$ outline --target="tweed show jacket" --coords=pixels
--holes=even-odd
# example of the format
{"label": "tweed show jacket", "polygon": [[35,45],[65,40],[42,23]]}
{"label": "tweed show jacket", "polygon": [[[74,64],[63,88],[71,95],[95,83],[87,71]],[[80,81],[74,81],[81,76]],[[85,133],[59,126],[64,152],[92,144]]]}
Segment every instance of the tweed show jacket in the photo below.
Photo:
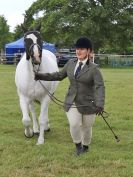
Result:
{"label": "tweed show jacket", "polygon": [[65,65],[61,71],[52,73],[38,73],[37,75],[40,80],[51,81],[56,81],[56,80],[60,81],[67,77],[69,78],[70,84],[68,91],[65,98],[64,107],[66,113],[74,102],[77,107],[78,111],[83,114],[94,114],[96,110],[96,107],[104,107],[105,94],[105,90],[103,78],[98,66],[90,61],[91,60],[87,60],[86,64],[85,64],[77,77],[78,78],[75,78],[74,73],[75,67],[77,63],[77,59],[73,60],[69,60]]}

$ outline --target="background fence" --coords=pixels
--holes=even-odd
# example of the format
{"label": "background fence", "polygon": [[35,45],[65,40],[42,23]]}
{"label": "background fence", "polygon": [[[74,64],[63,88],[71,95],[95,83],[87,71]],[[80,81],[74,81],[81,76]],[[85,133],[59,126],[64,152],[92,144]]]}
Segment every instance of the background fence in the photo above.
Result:
{"label": "background fence", "polygon": [[20,62],[21,56],[24,54],[20,53],[18,54],[13,55],[9,54],[8,55],[2,54],[0,54],[0,64],[18,64],[19,60]]}
{"label": "background fence", "polygon": [[96,54],[94,58],[95,58],[95,63],[99,64],[101,66],[105,66],[114,67],[112,68],[117,67],[128,67],[133,66],[133,55],[120,55],[104,54]]}
{"label": "background fence", "polygon": [[[133,66],[133,55],[120,55],[104,54],[95,54],[94,57],[94,62],[102,67],[111,67],[115,68],[116,66],[116,68],[121,67],[129,67]],[[18,54],[14,55],[7,55],[1,54],[0,57],[0,63],[3,64],[18,64],[18,61],[19,63],[21,57],[23,54],[20,55],[20,53],[17,55]],[[61,49],[58,54],[60,53],[61,56],[66,58],[65,62],[70,59],[72,59],[76,58],[75,52],[72,50],[65,49]]]}

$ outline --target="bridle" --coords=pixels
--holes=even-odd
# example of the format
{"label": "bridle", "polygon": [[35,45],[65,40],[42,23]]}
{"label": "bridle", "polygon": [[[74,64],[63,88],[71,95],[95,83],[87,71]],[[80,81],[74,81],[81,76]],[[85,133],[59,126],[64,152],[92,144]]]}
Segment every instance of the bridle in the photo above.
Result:
{"label": "bridle", "polygon": [[36,46],[40,49],[41,52],[42,49],[39,44],[35,43],[31,44],[31,46],[29,48],[29,54],[31,57],[31,51],[35,45]]}

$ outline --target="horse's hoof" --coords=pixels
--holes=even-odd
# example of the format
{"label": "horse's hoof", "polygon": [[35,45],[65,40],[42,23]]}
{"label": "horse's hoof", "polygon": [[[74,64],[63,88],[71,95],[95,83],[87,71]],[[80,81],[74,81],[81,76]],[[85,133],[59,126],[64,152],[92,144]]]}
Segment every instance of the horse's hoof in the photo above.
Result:
{"label": "horse's hoof", "polygon": [[49,127],[46,131],[45,129],[44,132],[50,132],[51,130]]}
{"label": "horse's hoof", "polygon": [[28,132],[25,128],[24,134],[26,138],[32,138],[34,135],[34,131],[33,133],[32,129],[28,129],[30,130]]}
{"label": "horse's hoof", "polygon": [[40,140],[38,140],[38,143],[37,141],[36,145],[40,145],[44,144],[44,139]]}

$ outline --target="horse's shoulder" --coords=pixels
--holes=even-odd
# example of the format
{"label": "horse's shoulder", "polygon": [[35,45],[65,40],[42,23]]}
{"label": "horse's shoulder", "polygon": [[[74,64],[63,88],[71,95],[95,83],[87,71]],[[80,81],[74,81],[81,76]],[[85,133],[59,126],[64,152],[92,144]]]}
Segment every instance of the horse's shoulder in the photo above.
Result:
{"label": "horse's shoulder", "polygon": [[48,64],[49,63],[53,62],[50,60],[56,61],[57,63],[56,57],[52,52],[45,49],[43,49],[42,54],[42,60],[46,60],[45,61],[47,60]]}
{"label": "horse's shoulder", "polygon": [[42,52],[47,54],[51,54],[54,55],[52,52],[46,49],[43,49]]}

